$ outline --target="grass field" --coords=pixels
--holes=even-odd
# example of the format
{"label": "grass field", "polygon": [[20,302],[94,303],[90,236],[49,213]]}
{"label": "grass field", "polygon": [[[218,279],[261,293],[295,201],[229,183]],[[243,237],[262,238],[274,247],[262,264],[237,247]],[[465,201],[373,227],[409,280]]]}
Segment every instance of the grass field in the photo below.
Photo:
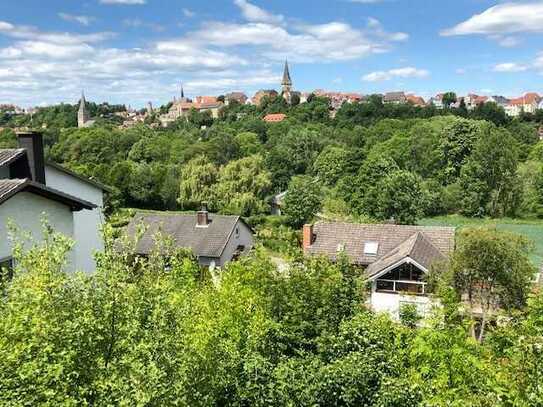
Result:
{"label": "grass field", "polygon": [[534,220],[505,218],[499,219],[478,219],[468,218],[456,215],[429,218],[419,221],[419,224],[430,226],[455,226],[459,228],[483,226],[490,227],[495,227],[499,230],[503,230],[517,233],[524,236],[533,241],[535,248],[533,255],[531,257],[534,263],[538,268],[543,262],[543,220],[535,219]]}

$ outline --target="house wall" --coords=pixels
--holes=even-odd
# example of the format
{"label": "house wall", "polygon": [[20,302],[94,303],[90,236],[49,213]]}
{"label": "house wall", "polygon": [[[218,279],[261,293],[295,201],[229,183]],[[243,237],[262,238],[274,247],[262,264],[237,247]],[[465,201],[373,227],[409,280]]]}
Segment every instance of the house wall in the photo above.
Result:
{"label": "house wall", "polygon": [[[42,221],[44,214],[52,228],[57,232],[69,237],[73,237],[74,224],[73,219],[73,214],[68,206],[59,203],[32,193],[24,192],[20,192],[3,203],[0,207],[0,259],[12,256],[12,244],[8,236],[8,223],[11,221],[22,231],[30,233],[34,240],[43,240],[42,227]],[[72,249],[68,259],[69,264],[67,270],[74,270],[74,252]]]}
{"label": "house wall", "polygon": [[231,261],[233,256],[236,251],[237,247],[241,245],[246,247],[244,253],[247,253],[254,245],[254,239],[251,231],[248,226],[244,223],[238,220],[236,227],[239,231],[237,235],[235,229],[227,243],[217,266],[221,267],[225,265],[227,262]]}
{"label": "house wall", "polygon": [[56,169],[50,166],[46,166],[46,184],[50,187],[79,198],[91,202],[99,207],[92,210],[83,210],[73,213],[74,223],[74,231],[73,236],[75,240],[74,253],[75,251],[75,269],[88,272],[94,271],[96,266],[93,255],[94,252],[103,250],[103,240],[101,234],[101,226],[104,222],[103,211],[103,192],[100,188]]}
{"label": "house wall", "polygon": [[399,319],[399,312],[400,308],[403,303],[413,303],[417,305],[420,316],[425,316],[430,310],[433,304],[432,300],[429,297],[420,295],[405,295],[393,293],[389,293],[377,292],[375,289],[375,281],[372,287],[370,302],[372,309],[376,312],[383,312],[388,313],[395,319]]}
{"label": "house wall", "polygon": [[6,179],[10,177],[9,170],[9,166],[5,166],[0,168],[0,179]]}

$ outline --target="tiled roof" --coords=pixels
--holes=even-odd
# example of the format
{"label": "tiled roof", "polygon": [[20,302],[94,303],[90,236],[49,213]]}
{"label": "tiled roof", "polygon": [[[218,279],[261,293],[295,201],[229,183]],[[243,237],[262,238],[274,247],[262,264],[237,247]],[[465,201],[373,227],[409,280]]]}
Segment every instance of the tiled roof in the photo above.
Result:
{"label": "tiled roof", "polygon": [[25,154],[25,149],[18,148],[20,149],[0,149],[0,167],[4,166],[9,164],[24,154]]}
{"label": "tiled roof", "polygon": [[[424,237],[444,255],[448,256],[454,249],[455,228],[447,227],[414,226],[400,225],[374,224],[330,223],[324,222],[313,225],[314,241],[308,249],[309,254],[325,255],[333,259],[337,258],[338,247],[342,247],[347,255],[353,263],[361,265],[368,265],[375,262],[419,232],[424,233]],[[364,254],[364,247],[367,242],[378,242],[378,250],[376,255]]]}
{"label": "tiled roof", "polygon": [[269,114],[265,116],[263,120],[267,122],[278,122],[283,121],[286,117],[286,115],[281,113],[277,114]]}
{"label": "tiled roof", "polygon": [[226,216],[213,214],[209,214],[210,224],[206,227],[197,227],[197,214],[145,214],[139,213],[132,219],[127,228],[128,235],[134,237],[139,226],[144,224],[146,231],[137,243],[136,252],[139,254],[150,254],[155,246],[155,236],[159,231],[166,236],[171,237],[179,248],[190,248],[197,257],[211,257],[216,258],[220,257],[236,224],[240,221],[240,216]]}
{"label": "tiled roof", "polygon": [[384,95],[383,100],[385,102],[400,101],[404,101],[406,100],[405,93],[403,92],[389,92]]}
{"label": "tiled roof", "polygon": [[26,191],[59,202],[68,206],[73,210],[90,209],[96,208],[96,205],[84,200],[80,199],[26,178],[24,179],[0,179],[0,205],[12,197],[19,192]]}
{"label": "tiled roof", "polygon": [[369,278],[375,276],[386,269],[396,264],[404,258],[409,257],[428,270],[432,264],[437,261],[442,261],[446,260],[446,256],[438,250],[432,242],[428,239],[424,233],[419,231],[414,234],[405,241],[370,265],[366,270],[366,276]]}

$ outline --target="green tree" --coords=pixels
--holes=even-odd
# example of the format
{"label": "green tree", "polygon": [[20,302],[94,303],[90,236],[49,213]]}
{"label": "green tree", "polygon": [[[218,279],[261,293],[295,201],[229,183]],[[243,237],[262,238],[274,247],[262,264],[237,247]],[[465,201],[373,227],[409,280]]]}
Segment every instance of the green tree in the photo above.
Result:
{"label": "green tree", "polygon": [[530,286],[536,271],[530,261],[529,257],[532,247],[524,237],[510,233],[487,229],[469,229],[463,231],[458,240],[457,247],[452,257],[451,264],[451,272],[453,276],[453,284],[460,297],[466,297],[470,313],[474,321],[480,314],[480,324],[478,330],[472,329],[473,337],[480,342],[485,335],[487,326],[490,320],[495,317],[497,312],[501,309],[507,312],[523,307],[526,303]]}
{"label": "green tree", "polygon": [[181,171],[181,178],[178,203],[185,208],[197,208],[203,202],[213,202],[213,187],[218,178],[218,170],[214,164],[210,162],[206,156],[201,155],[193,159],[184,166]]}
{"label": "green tree", "polygon": [[450,108],[451,105],[457,102],[457,98],[456,93],[452,92],[445,92],[442,97],[442,101],[444,105],[446,108]]}
{"label": "green tree", "polygon": [[217,182],[213,187],[214,206],[220,208],[221,212],[246,216],[254,215],[265,212],[268,208],[265,198],[270,191],[271,183],[270,173],[264,167],[264,163],[263,158],[259,155],[254,155],[231,162],[219,170]]}
{"label": "green tree", "polygon": [[484,136],[477,141],[472,154],[462,169],[460,179],[460,183],[463,192],[462,203],[462,212],[469,216],[479,216],[483,215],[498,216],[513,214],[517,207],[520,195],[519,184],[517,177],[518,155],[515,141],[506,130],[490,129]]}
{"label": "green tree", "polygon": [[322,203],[321,190],[318,184],[314,178],[307,176],[294,176],[289,184],[287,193],[284,199],[284,209],[283,211],[286,216],[289,223],[295,227],[299,227],[313,218],[320,208]]}
{"label": "green tree", "polygon": [[341,147],[327,146],[319,155],[314,163],[313,168],[316,175],[325,185],[332,186],[346,173],[349,165],[350,154],[348,150]]}
{"label": "green tree", "polygon": [[384,178],[378,187],[379,189],[374,209],[376,218],[383,220],[393,220],[400,224],[413,224],[423,215],[424,207],[426,201],[422,184],[422,179],[417,175],[407,171],[400,170],[392,173]]}

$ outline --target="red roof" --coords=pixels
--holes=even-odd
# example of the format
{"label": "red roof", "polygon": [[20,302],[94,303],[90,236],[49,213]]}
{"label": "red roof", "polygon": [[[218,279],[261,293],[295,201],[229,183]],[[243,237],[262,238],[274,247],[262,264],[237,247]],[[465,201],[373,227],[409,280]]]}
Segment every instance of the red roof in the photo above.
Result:
{"label": "red roof", "polygon": [[264,117],[263,120],[267,122],[280,122],[286,119],[286,114],[279,113],[277,114],[269,114]]}
{"label": "red roof", "polygon": [[413,95],[407,95],[406,97],[408,102],[412,103],[413,105],[420,106],[424,106],[425,104],[425,102],[423,98],[419,96]]}

